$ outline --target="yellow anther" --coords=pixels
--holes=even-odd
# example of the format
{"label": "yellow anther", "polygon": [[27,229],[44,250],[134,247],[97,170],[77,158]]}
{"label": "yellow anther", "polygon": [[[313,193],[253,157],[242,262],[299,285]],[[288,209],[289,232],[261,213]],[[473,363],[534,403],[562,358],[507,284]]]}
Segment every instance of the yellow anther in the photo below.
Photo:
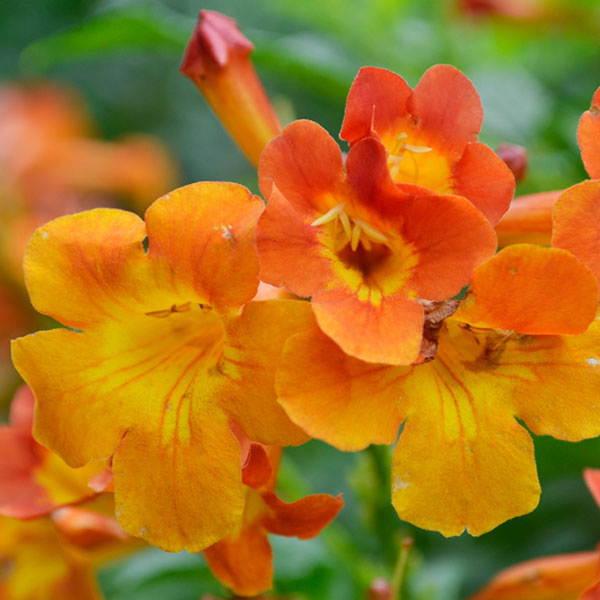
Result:
{"label": "yellow anther", "polygon": [[319,226],[325,224],[338,218],[343,211],[344,204],[340,204],[331,209],[326,213],[310,224],[313,226]]}
{"label": "yellow anther", "polygon": [[404,149],[414,153],[426,153],[431,151],[432,149],[431,147],[421,146],[419,146],[403,143],[402,147]]}

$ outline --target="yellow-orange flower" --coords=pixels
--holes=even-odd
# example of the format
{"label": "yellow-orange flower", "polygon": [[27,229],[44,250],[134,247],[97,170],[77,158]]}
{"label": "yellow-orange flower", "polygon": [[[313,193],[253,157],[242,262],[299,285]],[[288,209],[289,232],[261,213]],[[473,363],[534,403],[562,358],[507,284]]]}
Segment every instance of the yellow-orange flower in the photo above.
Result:
{"label": "yellow-orange flower", "polygon": [[600,381],[600,321],[596,319],[598,289],[591,272],[566,251],[515,244],[475,270],[469,294],[457,311],[438,328],[435,359],[407,368],[365,363],[345,354],[315,326],[312,331],[296,334],[287,341],[276,382],[279,399],[292,419],[313,436],[344,450],[359,450],[372,443],[394,443],[401,423],[405,423],[394,455],[392,501],[400,517],[423,528],[437,530],[446,535],[458,535],[466,528],[474,535],[485,533],[509,518],[534,510],[540,496],[531,437],[515,418],[522,419],[534,433],[574,441],[600,434],[600,413],[595,409]]}
{"label": "yellow-orange flower", "polygon": [[258,258],[255,247],[255,225],[263,209],[262,201],[237,184],[201,183],[181,188],[156,201],[147,211],[145,223],[134,214],[113,209],[98,209],[55,220],[37,230],[29,244],[25,259],[26,282],[34,307],[70,328],[40,332],[14,341],[13,362],[36,394],[35,437],[75,467],[113,455],[116,512],[123,529],[166,550],[200,550],[225,536],[240,519],[244,503],[239,446],[228,424],[233,420],[252,438],[268,444],[302,443],[307,436],[291,423],[274,399],[273,374],[285,337],[301,329],[311,309],[302,301],[250,302],[258,287]]}

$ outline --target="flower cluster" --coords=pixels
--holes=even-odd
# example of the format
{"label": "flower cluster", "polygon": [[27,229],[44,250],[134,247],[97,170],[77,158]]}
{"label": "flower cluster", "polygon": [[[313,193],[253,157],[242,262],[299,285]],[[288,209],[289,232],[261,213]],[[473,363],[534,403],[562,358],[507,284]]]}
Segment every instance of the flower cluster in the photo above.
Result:
{"label": "flower cluster", "polygon": [[[596,408],[600,377],[600,323],[597,318],[600,269],[600,179],[581,183],[561,194],[553,211],[552,248],[520,241],[529,233],[518,218],[509,224],[510,242],[498,253],[495,227],[511,205],[515,180],[505,161],[477,139],[483,115],[479,97],[469,80],[453,66],[430,67],[413,90],[401,77],[384,69],[362,68],[350,89],[340,138],[349,144],[347,156],[321,126],[309,120],[296,121],[281,131],[248,59],[251,48],[230,19],[204,12],[182,67],[199,85],[252,160],[257,159],[262,199],[236,183],[201,182],[178,189],[153,202],[144,219],[118,209],[98,209],[60,218],[40,227],[30,240],[25,257],[26,283],[34,308],[65,326],[20,338],[13,342],[13,362],[36,396],[35,438],[63,459],[79,478],[67,491],[39,485],[40,477],[59,457],[23,446],[18,465],[6,469],[31,487],[26,500],[0,497],[2,509],[20,517],[87,497],[90,478],[114,490],[115,515],[125,531],[167,551],[203,551],[214,574],[239,595],[257,594],[271,585],[272,567],[267,532],[303,538],[315,536],[341,509],[341,499],[317,494],[287,505],[274,492],[281,448],[317,438],[347,452],[397,441],[393,463],[391,501],[401,519],[446,535],[481,534],[536,507],[540,493],[531,437],[518,418],[535,434],[573,441],[600,435],[600,413]],[[591,177],[600,175],[598,108],[584,115],[579,130],[583,158]],[[259,292],[260,281],[275,287]],[[19,448],[21,432],[10,443]],[[253,110],[239,114],[247,101]]]}

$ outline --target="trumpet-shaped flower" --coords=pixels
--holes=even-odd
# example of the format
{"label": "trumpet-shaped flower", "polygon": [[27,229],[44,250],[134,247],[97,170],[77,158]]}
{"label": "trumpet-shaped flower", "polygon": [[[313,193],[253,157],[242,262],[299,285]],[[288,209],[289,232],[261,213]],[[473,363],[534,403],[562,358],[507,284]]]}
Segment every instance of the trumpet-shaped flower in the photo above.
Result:
{"label": "trumpet-shaped flower", "polygon": [[58,219],[38,229],[29,244],[25,259],[26,280],[33,306],[67,326],[21,338],[13,342],[13,361],[37,397],[34,436],[74,467],[112,456],[116,513],[125,530],[165,549],[199,551],[225,536],[240,519],[244,503],[239,446],[229,427],[232,420],[254,439],[280,445],[305,442],[306,435],[290,422],[276,402],[273,387],[274,368],[287,335],[300,329],[311,309],[302,301],[250,302],[258,287],[258,258],[255,248],[255,225],[263,209],[262,201],[237,184],[201,183],[181,188],[156,201],[147,211],[145,223],[134,214],[112,209],[98,209]]}
{"label": "trumpet-shaped flower", "polygon": [[283,287],[300,296],[312,297],[311,305],[321,329],[349,354],[370,362],[408,364],[417,359],[421,344],[425,310],[418,299],[441,300],[453,296],[469,281],[474,268],[492,255],[496,247],[496,237],[485,217],[465,198],[453,195],[440,195],[411,185],[407,191],[392,181],[388,167],[388,154],[382,143],[371,136],[353,144],[347,158],[345,171],[340,149],[324,129],[312,121],[297,121],[271,142],[262,154],[259,167],[259,181],[268,205],[260,221],[257,235],[263,278],[267,283]]}
{"label": "trumpet-shaped flower", "polygon": [[448,65],[435,65],[425,73],[413,91],[400,76],[384,69],[365,67],[360,70],[349,92],[344,120],[340,136],[352,146],[366,136],[377,136],[388,150],[387,163],[393,181],[429,188],[439,194],[456,194],[468,198],[494,225],[507,209],[513,196],[515,183],[510,169],[488,146],[476,141],[483,117],[483,112],[478,94],[470,81],[457,69]]}
{"label": "trumpet-shaped flower", "polygon": [[404,422],[394,457],[392,481],[392,501],[400,517],[423,528],[437,530],[446,535],[458,535],[466,528],[474,535],[482,534],[508,519],[535,509],[540,493],[530,435],[514,418],[522,419],[534,433],[574,441],[600,434],[600,413],[595,409],[600,381],[600,321],[594,319],[597,307],[597,287],[591,272],[566,251],[517,244],[505,249],[475,271],[470,292],[454,314],[441,324],[435,360],[407,367],[367,364],[347,355],[317,329],[292,336],[286,344],[276,383],[279,399],[292,419],[311,435],[344,450],[359,450],[372,443],[393,444]]}
{"label": "trumpet-shaped flower", "polygon": [[106,463],[102,461],[91,463],[80,469],[72,469],[59,457],[36,442],[32,436],[34,398],[28,386],[23,386],[16,394],[11,406],[11,425],[0,427],[0,514],[18,518],[32,518],[46,514],[62,506],[88,500],[98,492],[89,485],[91,480],[98,477],[106,467]]}
{"label": "trumpet-shaped flower", "polygon": [[272,552],[267,533],[303,539],[313,538],[335,517],[344,504],[342,500],[326,494],[312,495],[291,503],[281,501],[274,491],[282,448],[277,446],[264,446],[253,443],[248,446],[248,453],[243,470],[243,480],[246,487],[246,500],[243,515],[232,533],[204,551],[209,566],[217,578],[238,595],[253,596],[272,587],[273,568],[272,563]]}

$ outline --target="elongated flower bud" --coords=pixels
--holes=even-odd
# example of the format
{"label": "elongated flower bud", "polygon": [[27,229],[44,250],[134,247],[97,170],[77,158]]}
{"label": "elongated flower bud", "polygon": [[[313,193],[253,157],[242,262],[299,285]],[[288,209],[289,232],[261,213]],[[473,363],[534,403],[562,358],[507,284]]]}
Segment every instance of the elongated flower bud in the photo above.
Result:
{"label": "elongated flower bud", "polygon": [[237,24],[233,19],[214,11],[202,10],[200,14],[198,23],[187,46],[180,70],[185,75],[193,80],[230,134],[250,161],[256,166],[261,152],[268,142],[280,132],[281,128],[276,114],[267,96],[250,59],[253,45],[240,31]]}

